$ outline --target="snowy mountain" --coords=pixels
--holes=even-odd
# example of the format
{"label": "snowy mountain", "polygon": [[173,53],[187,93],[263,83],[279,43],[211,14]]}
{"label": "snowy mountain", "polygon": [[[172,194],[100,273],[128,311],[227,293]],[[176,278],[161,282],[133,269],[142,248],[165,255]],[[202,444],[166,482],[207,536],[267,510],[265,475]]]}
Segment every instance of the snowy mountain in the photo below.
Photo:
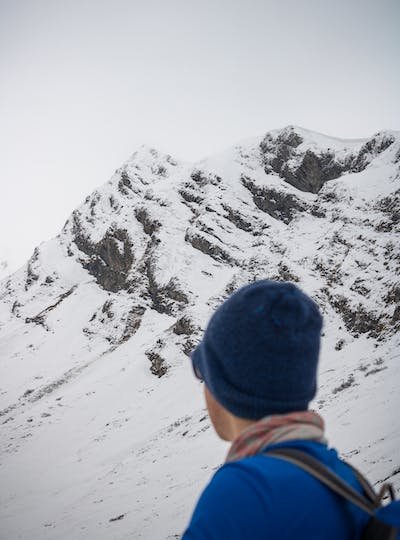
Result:
{"label": "snowy mountain", "polygon": [[126,538],[163,539],[180,538],[198,494],[225,456],[227,445],[217,440],[206,417],[201,386],[193,379],[189,357],[214,309],[237,287],[257,279],[268,278],[295,281],[320,304],[325,320],[318,395],[313,405],[326,419],[329,441],[377,484],[390,479],[400,491],[400,428],[394,417],[400,405],[398,353],[400,320],[400,245],[398,241],[400,206],[400,133],[385,131],[364,140],[341,140],[291,126],[242,143],[195,164],[183,163],[144,145],[128,159],[106,184],[97,189],[74,211],[57,237],[38,246],[24,267],[0,283],[0,423],[1,427],[0,496],[1,537],[12,539]]}

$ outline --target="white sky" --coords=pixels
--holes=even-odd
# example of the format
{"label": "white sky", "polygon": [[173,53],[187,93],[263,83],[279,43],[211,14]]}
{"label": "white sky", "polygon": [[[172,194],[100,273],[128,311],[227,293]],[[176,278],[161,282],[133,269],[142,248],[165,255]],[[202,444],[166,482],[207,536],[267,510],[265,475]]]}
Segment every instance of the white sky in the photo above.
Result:
{"label": "white sky", "polygon": [[142,143],[150,144],[181,159],[196,160],[241,140],[291,123],[340,137],[364,137],[382,129],[400,129],[400,0],[141,0],[0,0],[0,260],[7,259],[12,270],[28,258],[37,244],[57,234],[73,209],[96,187],[108,180],[112,173]]}

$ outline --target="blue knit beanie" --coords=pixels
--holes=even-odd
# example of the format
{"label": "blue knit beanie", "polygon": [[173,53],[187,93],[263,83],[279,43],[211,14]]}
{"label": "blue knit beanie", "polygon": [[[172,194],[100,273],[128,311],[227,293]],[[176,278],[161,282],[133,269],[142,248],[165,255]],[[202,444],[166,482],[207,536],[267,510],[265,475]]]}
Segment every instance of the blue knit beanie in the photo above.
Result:
{"label": "blue knit beanie", "polygon": [[261,280],[242,287],[233,293],[214,313],[209,321],[202,340],[191,355],[195,373],[202,378],[212,394],[225,408],[238,417],[253,419],[259,419],[267,415],[306,410],[316,393],[317,368],[322,324],[322,317],[315,302],[292,283]]}

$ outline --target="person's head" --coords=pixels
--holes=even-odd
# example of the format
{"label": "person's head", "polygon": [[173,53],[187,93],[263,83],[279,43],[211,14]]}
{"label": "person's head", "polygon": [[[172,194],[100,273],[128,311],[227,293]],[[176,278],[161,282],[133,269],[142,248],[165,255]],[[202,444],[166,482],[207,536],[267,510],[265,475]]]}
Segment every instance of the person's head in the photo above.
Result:
{"label": "person's head", "polygon": [[211,420],[219,436],[226,440],[232,440],[242,428],[268,415],[307,410],[310,401],[314,398],[317,388],[317,370],[322,324],[322,317],[316,303],[292,283],[260,280],[240,288],[221,304],[209,320],[202,340],[190,356],[196,376],[205,381],[205,397]]}

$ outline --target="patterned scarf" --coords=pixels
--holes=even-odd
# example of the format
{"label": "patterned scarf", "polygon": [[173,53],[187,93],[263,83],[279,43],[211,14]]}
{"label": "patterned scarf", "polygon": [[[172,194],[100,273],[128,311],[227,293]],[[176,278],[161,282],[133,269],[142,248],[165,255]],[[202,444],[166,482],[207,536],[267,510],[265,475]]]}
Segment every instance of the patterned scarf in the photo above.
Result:
{"label": "patterned scarf", "polygon": [[233,442],[226,458],[226,462],[238,460],[256,454],[268,445],[291,440],[312,440],[326,444],[327,442],[324,436],[324,422],[321,416],[317,413],[313,411],[302,411],[279,415],[271,415],[265,417],[246,428]]}

